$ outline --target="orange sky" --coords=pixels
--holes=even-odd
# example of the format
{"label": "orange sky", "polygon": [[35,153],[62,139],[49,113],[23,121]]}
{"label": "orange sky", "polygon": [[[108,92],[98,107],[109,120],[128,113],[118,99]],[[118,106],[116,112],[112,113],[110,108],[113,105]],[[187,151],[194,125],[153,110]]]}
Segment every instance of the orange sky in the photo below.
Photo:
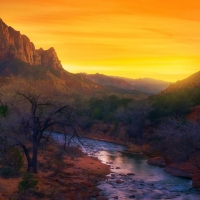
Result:
{"label": "orange sky", "polygon": [[47,0],[43,1],[39,0],[0,0],[0,16],[6,24],[11,26],[22,33],[28,36],[38,49],[42,47],[46,49],[52,46],[55,48],[64,68],[69,71],[74,73],[79,72],[95,73],[97,72],[110,75],[115,75],[133,78],[151,77],[152,78],[174,81],[185,78],[191,74],[200,70],[200,0]]}

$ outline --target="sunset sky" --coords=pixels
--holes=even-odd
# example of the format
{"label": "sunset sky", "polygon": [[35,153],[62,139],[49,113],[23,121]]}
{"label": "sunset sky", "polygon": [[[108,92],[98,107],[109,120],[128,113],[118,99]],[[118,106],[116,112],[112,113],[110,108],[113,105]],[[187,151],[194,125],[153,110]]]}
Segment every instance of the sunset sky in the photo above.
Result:
{"label": "sunset sky", "polygon": [[54,47],[63,66],[67,70],[74,73],[80,72],[95,73],[101,73],[109,75],[114,75],[133,78],[141,78],[148,77],[171,81],[176,81],[184,78],[200,70],[200,0],[47,0],[43,1],[39,0],[0,0],[0,18],[7,24],[18,30],[23,34],[27,35],[37,48],[43,47],[45,49]]}

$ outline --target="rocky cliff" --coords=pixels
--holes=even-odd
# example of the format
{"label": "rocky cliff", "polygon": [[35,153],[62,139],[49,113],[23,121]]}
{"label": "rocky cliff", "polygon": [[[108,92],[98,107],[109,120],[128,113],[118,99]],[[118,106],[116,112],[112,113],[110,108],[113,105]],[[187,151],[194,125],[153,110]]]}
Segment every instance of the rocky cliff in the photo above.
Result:
{"label": "rocky cliff", "polygon": [[58,70],[58,69],[62,69],[62,66],[58,58],[54,48],[49,48],[51,49],[45,50],[41,49],[37,50],[34,45],[27,36],[23,35],[21,35],[19,31],[17,31],[11,27],[6,25],[2,20],[1,18],[0,21],[0,60],[16,58],[21,60],[32,65],[42,65],[47,67],[51,67]]}

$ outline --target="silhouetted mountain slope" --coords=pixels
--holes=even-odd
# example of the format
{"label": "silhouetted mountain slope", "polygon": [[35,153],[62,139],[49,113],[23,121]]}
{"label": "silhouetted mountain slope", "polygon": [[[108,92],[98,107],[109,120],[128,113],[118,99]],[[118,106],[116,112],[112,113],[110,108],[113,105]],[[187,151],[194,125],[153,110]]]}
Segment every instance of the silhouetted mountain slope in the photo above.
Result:
{"label": "silhouetted mountain slope", "polygon": [[18,59],[8,59],[0,61],[0,76],[7,77],[19,77],[28,80],[47,80],[45,81],[51,80],[53,85],[54,84],[59,85],[65,88],[67,93],[76,92],[86,94],[99,93],[97,92],[105,89],[102,86],[95,83],[79,75],[76,75],[68,72],[63,69],[59,70],[49,67],[31,65],[22,61]]}
{"label": "silhouetted mountain slope", "polygon": [[172,82],[162,81],[164,80],[159,80],[148,78],[131,79],[129,78],[122,78],[122,79],[127,81],[127,82],[135,87],[135,89],[139,90],[144,92],[153,93],[155,94],[160,92],[167,88],[171,83],[172,85]]}
{"label": "silhouetted mountain slope", "polygon": [[93,74],[79,73],[82,75],[91,80],[95,82],[103,85],[110,86],[110,85],[115,86],[119,88],[132,90],[136,88],[130,84],[129,84],[125,81],[119,78],[108,76],[102,74],[96,73],[97,74]]}
{"label": "silhouetted mountain slope", "polygon": [[138,90],[150,94],[155,93],[153,94],[158,93],[167,88],[171,83],[169,82],[158,80],[148,78],[138,79],[132,79],[120,77],[108,76],[102,74],[96,73],[97,74],[92,74],[80,73],[83,75],[87,78],[97,83],[107,86],[114,86],[122,89],[131,90]]}
{"label": "silhouetted mountain slope", "polygon": [[200,105],[200,72],[198,72],[183,80],[177,82],[169,86],[168,88],[157,95],[150,97],[149,99],[152,103],[154,107],[154,109],[151,113],[151,118],[159,118],[168,116],[172,116],[172,115],[181,117],[190,112],[190,108],[194,107],[195,106]]}
{"label": "silhouetted mountain slope", "polygon": [[197,72],[193,74],[187,78],[176,82],[176,83],[171,84],[167,89],[163,91],[164,93],[168,92],[175,91],[186,88],[193,88],[200,87],[200,71],[198,72]]}

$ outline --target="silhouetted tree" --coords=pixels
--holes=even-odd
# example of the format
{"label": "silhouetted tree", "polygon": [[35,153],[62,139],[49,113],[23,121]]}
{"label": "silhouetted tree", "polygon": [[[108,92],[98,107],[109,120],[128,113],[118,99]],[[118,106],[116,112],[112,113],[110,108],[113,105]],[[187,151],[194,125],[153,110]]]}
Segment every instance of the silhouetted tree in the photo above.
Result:
{"label": "silhouetted tree", "polygon": [[[70,127],[73,133],[72,138],[76,133],[74,126],[74,122],[73,109],[69,104],[64,103],[63,99],[56,99],[47,92],[43,94],[38,90],[36,86],[30,87],[23,85],[23,89],[13,90],[6,90],[7,92],[2,93],[2,102],[4,98],[4,105],[8,106],[8,113],[7,117],[2,117],[1,120],[2,137],[7,140],[10,146],[20,146],[23,150],[27,160],[28,165],[27,168],[27,172],[37,173],[37,169],[38,149],[40,145],[42,139],[48,140],[51,132],[53,131],[54,127],[59,127],[62,131],[66,133],[67,128],[65,127]],[[31,151],[28,149],[31,145]]]}

